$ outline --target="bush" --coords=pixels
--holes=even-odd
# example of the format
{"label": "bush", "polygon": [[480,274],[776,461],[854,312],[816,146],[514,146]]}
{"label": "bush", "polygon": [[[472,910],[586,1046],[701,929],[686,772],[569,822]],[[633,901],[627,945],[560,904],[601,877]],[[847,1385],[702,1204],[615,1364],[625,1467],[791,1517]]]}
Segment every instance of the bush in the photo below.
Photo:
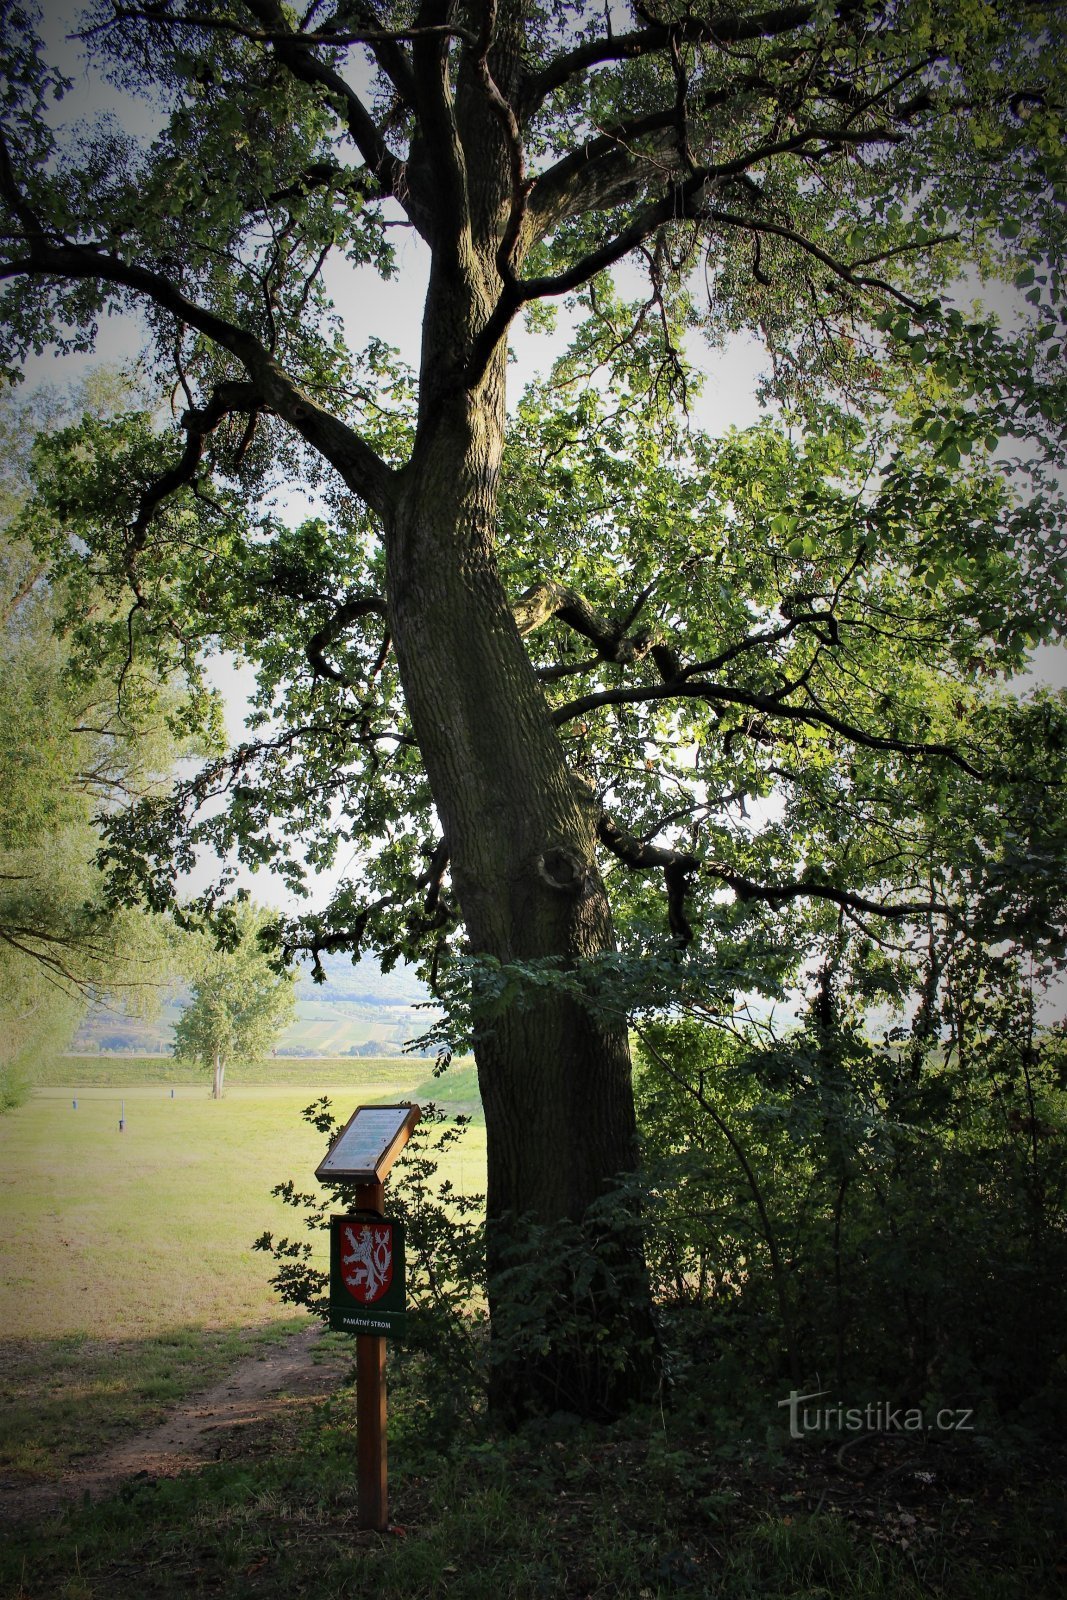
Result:
{"label": "bush", "polygon": [[[390,1175],[388,1212],[405,1230],[408,1313],[403,1341],[395,1341],[390,1352],[391,1382],[406,1388],[405,1416],[418,1418],[418,1434],[423,1445],[443,1445],[480,1410],[486,1385],[487,1344],[483,1210],[485,1197],[463,1195],[438,1176],[440,1154],[463,1137],[469,1117],[449,1117],[432,1103],[423,1107],[421,1118]],[[307,1240],[276,1239],[267,1232],[253,1246],[270,1254],[277,1266],[270,1281],[285,1302],[303,1307],[325,1322],[329,1316],[329,1273],[315,1265],[316,1247]],[[271,1191],[303,1214],[305,1229],[313,1234],[329,1228],[329,1218],[354,1207],[354,1185],[336,1182],[322,1197],[298,1191],[290,1179]],[[340,1129],[327,1096],[305,1108],[302,1116],[331,1140]]]}
{"label": "bush", "polygon": [[732,1341],[752,1377],[818,1378],[859,1403],[872,1395],[917,1404],[926,1397],[965,1398],[1002,1414],[1064,1419],[1064,1373],[1055,1335],[1067,1314],[1067,1155],[1062,1034],[1034,1029],[1032,1005],[1023,994],[993,995],[963,1048],[916,1035],[871,1042],[858,1026],[820,1027],[813,1021],[776,1046],[689,1020],[645,1029],[636,1084],[645,1149],[649,1262],[677,1359],[684,1344],[690,1366]]}

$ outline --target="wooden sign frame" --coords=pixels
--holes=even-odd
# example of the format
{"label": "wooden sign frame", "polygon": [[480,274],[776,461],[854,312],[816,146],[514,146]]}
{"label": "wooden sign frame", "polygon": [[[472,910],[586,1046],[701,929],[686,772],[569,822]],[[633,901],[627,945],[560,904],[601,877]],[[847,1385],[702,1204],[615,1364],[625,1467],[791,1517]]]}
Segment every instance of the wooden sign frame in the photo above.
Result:
{"label": "wooden sign frame", "polygon": [[329,1151],[315,1170],[316,1178],[325,1183],[337,1180],[365,1185],[382,1183],[406,1144],[421,1115],[419,1107],[410,1103],[359,1106],[332,1142]]}

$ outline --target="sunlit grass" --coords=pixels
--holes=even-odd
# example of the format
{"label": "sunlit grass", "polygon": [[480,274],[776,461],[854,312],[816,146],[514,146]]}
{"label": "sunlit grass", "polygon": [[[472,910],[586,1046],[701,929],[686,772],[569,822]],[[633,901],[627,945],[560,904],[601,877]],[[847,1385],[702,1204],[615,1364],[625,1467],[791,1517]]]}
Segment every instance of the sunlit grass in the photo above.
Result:
{"label": "sunlit grass", "polygon": [[[202,1087],[135,1087],[38,1090],[28,1103],[0,1120],[0,1293],[8,1338],[41,1338],[79,1335],[138,1338],[178,1326],[247,1327],[287,1314],[269,1287],[269,1260],[252,1250],[252,1241],[264,1231],[293,1232],[301,1218],[269,1193],[274,1184],[291,1177],[301,1189],[314,1188],[313,1172],[324,1151],[322,1136],[300,1119],[301,1108],[326,1092],[343,1120],[361,1102],[412,1097],[424,1063],[398,1063],[408,1076],[383,1084],[380,1071],[371,1082],[340,1090],[321,1085],[232,1087],[221,1102],[212,1102]],[[484,1190],[484,1129],[478,1123],[442,1163],[442,1174],[467,1191]]]}
{"label": "sunlit grass", "polygon": [[[346,1082],[231,1086],[222,1102],[211,1102],[205,1085],[132,1084],[130,1062],[117,1085],[39,1087],[29,1101],[0,1119],[0,1473],[26,1479],[49,1477],[128,1430],[155,1421],[186,1394],[211,1383],[253,1346],[307,1321],[279,1301],[268,1280],[275,1264],[251,1245],[264,1231],[302,1237],[304,1217],[270,1194],[274,1185],[291,1177],[300,1190],[315,1191],[314,1169],[324,1152],[324,1138],[300,1118],[302,1108],[327,1093],[341,1121],[359,1104],[415,1098],[428,1063],[402,1060],[345,1062]],[[468,1192],[485,1191],[485,1134],[480,1121],[441,1161],[441,1175]],[[329,1252],[323,1235],[320,1265]]]}

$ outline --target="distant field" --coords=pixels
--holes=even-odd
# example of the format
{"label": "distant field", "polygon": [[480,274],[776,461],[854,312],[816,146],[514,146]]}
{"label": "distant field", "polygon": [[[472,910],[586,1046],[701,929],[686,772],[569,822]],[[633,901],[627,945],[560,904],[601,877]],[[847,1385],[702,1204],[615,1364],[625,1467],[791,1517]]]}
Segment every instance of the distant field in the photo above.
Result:
{"label": "distant field", "polygon": [[[402,964],[388,974],[383,974],[374,958],[366,957],[354,963],[348,956],[327,955],[324,960],[327,978],[322,986],[312,983],[305,971],[296,985],[296,1014],[279,1042],[284,1047],[295,1047],[314,1055],[345,1056],[353,1045],[383,1047],[387,1041],[398,1042],[421,1037],[435,1012],[427,992],[411,970]],[[84,1053],[122,1051],[148,1055],[158,1053],[173,1040],[173,1031],[187,997],[176,989],[159,991],[159,1011],[151,1020],[127,1015],[122,1007],[90,1006],[79,1030],[76,1048]]]}
{"label": "distant field", "polygon": [[[234,1063],[226,1069],[226,1086],[301,1086],[348,1087],[378,1096],[401,1091],[404,1098],[413,1097],[414,1087],[432,1074],[433,1060],[416,1057],[294,1057],[278,1056],[251,1063]],[[146,1085],[203,1086],[207,1093],[210,1075],[205,1071],[167,1055],[111,1055],[97,1054],[56,1056],[41,1062],[34,1072],[34,1084],[40,1087]]]}
{"label": "distant field", "polygon": [[[250,1247],[262,1231],[299,1231],[302,1218],[270,1194],[273,1184],[292,1177],[302,1189],[314,1187],[313,1170],[323,1152],[322,1137],[301,1120],[300,1110],[323,1092],[330,1093],[342,1118],[363,1101],[429,1098],[422,1090],[425,1061],[345,1061],[343,1078],[315,1071],[320,1064],[282,1060],[266,1064],[281,1080],[253,1085],[235,1080],[222,1102],[211,1102],[203,1082],[135,1083],[136,1063],[91,1063],[115,1074],[118,1081],[39,1087],[29,1102],[0,1119],[0,1298],[8,1338],[81,1335],[137,1338],[184,1326],[245,1327],[286,1315],[267,1283],[269,1259]],[[484,1191],[485,1134],[479,1118],[441,1172],[467,1191]],[[432,1097],[443,1102],[448,1076],[432,1086]],[[300,1070],[304,1081],[297,1087],[289,1079]],[[470,1087],[457,1075],[456,1090]]]}
{"label": "distant field", "polygon": [[[345,1092],[381,1100],[391,1096],[425,1103],[429,1100],[470,1113],[481,1114],[476,1069],[472,1058],[456,1058],[444,1073],[435,1076],[433,1058],[405,1057],[300,1058],[276,1057],[226,1068],[226,1090],[251,1087],[309,1087],[309,1091],[331,1090],[341,1100]],[[132,1056],[91,1054],[58,1056],[37,1066],[33,1086],[38,1089],[116,1088],[155,1086],[209,1090],[209,1074],[167,1055]]]}

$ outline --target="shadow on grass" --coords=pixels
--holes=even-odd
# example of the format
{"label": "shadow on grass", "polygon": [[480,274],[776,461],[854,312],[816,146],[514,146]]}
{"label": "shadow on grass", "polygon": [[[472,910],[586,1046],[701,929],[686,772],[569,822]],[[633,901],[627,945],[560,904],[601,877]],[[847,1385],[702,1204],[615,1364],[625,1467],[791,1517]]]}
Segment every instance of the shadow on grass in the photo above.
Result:
{"label": "shadow on grass", "polygon": [[242,1360],[280,1343],[308,1322],[300,1316],[250,1328],[210,1329],[188,1325],[136,1339],[96,1339],[86,1334],[38,1340],[0,1340],[0,1481],[10,1485],[54,1481],[70,1468],[159,1421],[181,1401],[216,1382]]}
{"label": "shadow on grass", "polygon": [[1037,1461],[1008,1472],[959,1453],[940,1452],[909,1476],[891,1451],[880,1483],[842,1478],[833,1452],[765,1449],[751,1441],[686,1432],[681,1420],[639,1416],[611,1429],[551,1424],[503,1439],[483,1430],[433,1457],[402,1438],[391,1471],[393,1529],[385,1536],[358,1529],[351,1396],[344,1392],[267,1448],[178,1479],[132,1483],[105,1504],[69,1511],[46,1527],[18,1532],[0,1559],[0,1593],[24,1600],[46,1593],[68,1600],[194,1596],[373,1596],[388,1600],[528,1600],[555,1596],[586,1600],[659,1600],[680,1595],[730,1600],[1034,1600],[1062,1594],[1062,1524],[1053,1513],[1054,1489]]}

